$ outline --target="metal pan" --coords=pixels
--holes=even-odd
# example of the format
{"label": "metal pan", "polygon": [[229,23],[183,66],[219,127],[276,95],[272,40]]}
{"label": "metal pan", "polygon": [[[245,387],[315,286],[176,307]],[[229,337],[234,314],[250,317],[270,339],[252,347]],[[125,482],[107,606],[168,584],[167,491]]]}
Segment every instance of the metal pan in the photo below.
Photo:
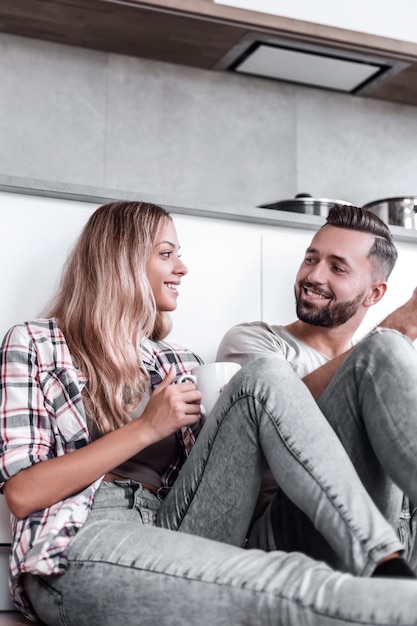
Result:
{"label": "metal pan", "polygon": [[412,229],[417,230],[417,196],[403,196],[383,199],[374,201],[366,204],[362,207],[370,210],[378,215],[383,221],[389,225],[393,225],[402,226],[408,229]]}

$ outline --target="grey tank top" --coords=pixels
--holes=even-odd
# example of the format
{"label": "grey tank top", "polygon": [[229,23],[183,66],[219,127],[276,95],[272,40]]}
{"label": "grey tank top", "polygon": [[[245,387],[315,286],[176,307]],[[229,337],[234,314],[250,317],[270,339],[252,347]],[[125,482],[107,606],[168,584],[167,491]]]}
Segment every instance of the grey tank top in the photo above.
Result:
{"label": "grey tank top", "polygon": [[175,433],[168,437],[146,448],[122,464],[113,469],[112,472],[123,477],[132,479],[138,482],[150,484],[158,488],[161,486],[161,477],[178,455],[178,440]]}
{"label": "grey tank top", "polygon": [[[161,484],[162,477],[169,467],[178,457],[180,445],[176,433],[173,434],[150,446],[141,451],[120,465],[110,470],[115,474],[142,483],[146,483],[159,488]],[[150,398],[151,392],[150,385],[138,407],[132,416],[135,419],[140,418]],[[89,429],[92,440],[99,438],[99,434],[93,423],[89,419]]]}

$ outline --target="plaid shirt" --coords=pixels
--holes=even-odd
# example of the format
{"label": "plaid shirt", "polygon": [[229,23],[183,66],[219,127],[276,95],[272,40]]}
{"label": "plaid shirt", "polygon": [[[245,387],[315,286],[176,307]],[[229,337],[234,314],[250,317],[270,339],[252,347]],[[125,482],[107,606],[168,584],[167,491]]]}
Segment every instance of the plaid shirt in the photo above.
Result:
{"label": "plaid shirt", "polygon": [[[88,444],[90,440],[81,393],[87,380],[74,365],[63,334],[53,319],[46,319],[15,326],[5,336],[0,352],[0,490],[8,479],[21,470],[39,462],[71,452]],[[66,566],[65,548],[88,517],[96,491],[101,483],[102,477],[82,491],[22,520],[12,517],[13,542],[11,551],[9,588],[14,602],[29,617],[33,616],[19,576],[26,572],[42,575],[63,573]],[[145,340],[141,346],[142,359],[150,375],[153,389],[164,379],[173,363],[179,375],[202,363],[201,359],[192,352],[164,342]],[[201,423],[191,428],[184,428],[180,433],[179,458],[169,468],[162,478],[162,490],[167,490],[173,483],[201,428]]]}

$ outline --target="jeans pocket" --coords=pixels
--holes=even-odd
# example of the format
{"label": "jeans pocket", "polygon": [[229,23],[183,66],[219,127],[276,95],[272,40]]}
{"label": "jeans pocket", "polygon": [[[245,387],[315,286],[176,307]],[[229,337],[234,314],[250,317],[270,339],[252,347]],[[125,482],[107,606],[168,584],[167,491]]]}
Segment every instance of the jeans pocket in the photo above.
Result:
{"label": "jeans pocket", "polygon": [[143,525],[156,525],[156,519],[158,511],[144,506],[138,506],[137,509],[141,517]]}
{"label": "jeans pocket", "polygon": [[134,507],[138,512],[144,525],[156,525],[157,516],[161,505],[161,502],[158,497],[146,489],[140,487],[136,493],[135,502]]}

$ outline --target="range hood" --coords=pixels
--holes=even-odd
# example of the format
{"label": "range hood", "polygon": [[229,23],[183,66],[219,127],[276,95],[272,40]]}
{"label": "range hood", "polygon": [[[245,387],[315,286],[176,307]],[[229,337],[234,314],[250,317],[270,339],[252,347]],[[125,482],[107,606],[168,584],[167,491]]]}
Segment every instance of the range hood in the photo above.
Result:
{"label": "range hood", "polygon": [[246,37],[228,52],[225,58],[217,65],[216,69],[302,85],[354,94],[368,94],[399,72],[405,69],[409,64],[402,61],[396,61],[388,57],[360,52],[341,50],[328,45],[323,46],[308,42],[292,42],[288,40],[261,36],[257,33]]}

